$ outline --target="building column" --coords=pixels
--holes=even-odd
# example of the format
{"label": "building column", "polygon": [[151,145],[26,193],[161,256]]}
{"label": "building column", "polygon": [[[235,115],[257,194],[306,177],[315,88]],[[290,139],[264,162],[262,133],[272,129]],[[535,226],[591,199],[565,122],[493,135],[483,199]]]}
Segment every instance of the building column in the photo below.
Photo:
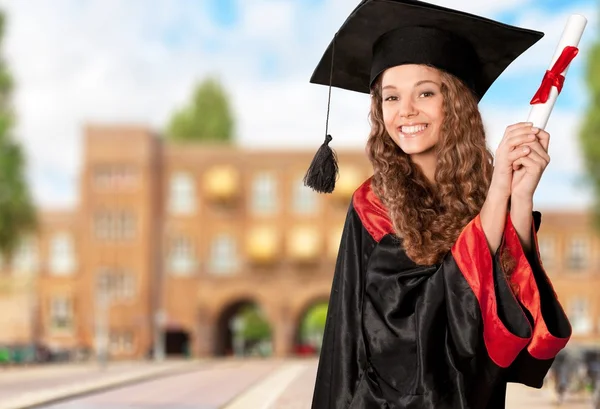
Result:
{"label": "building column", "polygon": [[276,320],[274,321],[273,332],[273,357],[283,358],[293,355],[295,324],[292,317],[291,310],[288,306],[283,306],[280,310]]}
{"label": "building column", "polygon": [[214,355],[215,339],[217,328],[217,319],[211,316],[206,308],[200,308],[198,312],[196,329],[194,336],[192,350],[192,354],[194,357],[201,358],[211,357]]}

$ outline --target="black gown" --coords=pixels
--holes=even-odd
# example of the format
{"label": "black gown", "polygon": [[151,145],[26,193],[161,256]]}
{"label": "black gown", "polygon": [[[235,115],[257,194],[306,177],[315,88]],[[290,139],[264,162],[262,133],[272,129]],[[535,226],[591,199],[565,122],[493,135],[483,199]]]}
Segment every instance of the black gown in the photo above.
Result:
{"label": "black gown", "polygon": [[[571,327],[540,262],[536,233],[540,222],[540,214],[535,211],[532,232],[536,249],[525,255],[509,216],[500,249],[492,257],[478,216],[468,224],[442,262],[436,265],[417,265],[407,257],[394,233],[387,211],[372,190],[369,178],[354,194],[346,219],[335,270],[312,404],[313,409],[365,409],[436,408],[485,409],[504,408],[507,382],[516,382],[539,388],[555,356],[567,343],[571,334]],[[505,274],[506,264],[499,258],[502,251],[510,253],[513,265],[509,283]]]}

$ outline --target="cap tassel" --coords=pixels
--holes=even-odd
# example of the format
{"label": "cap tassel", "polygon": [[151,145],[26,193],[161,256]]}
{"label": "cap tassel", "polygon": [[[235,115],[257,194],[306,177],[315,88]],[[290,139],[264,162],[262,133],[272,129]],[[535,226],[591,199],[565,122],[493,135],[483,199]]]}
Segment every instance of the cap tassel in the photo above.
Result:
{"label": "cap tassel", "polygon": [[334,189],[338,174],[337,154],[328,145],[332,140],[332,136],[328,134],[328,125],[330,106],[334,58],[335,40],[335,36],[332,45],[332,53],[330,69],[330,77],[328,97],[325,133],[326,135],[325,140],[316,153],[304,178],[305,185],[320,193],[332,193]]}
{"label": "cap tassel", "polygon": [[332,139],[331,135],[327,134],[324,142],[320,147],[315,155],[307,172],[304,178],[304,184],[310,187],[314,190],[320,193],[332,193],[335,187],[336,179],[337,181],[338,169],[337,158],[335,152],[329,147],[329,143]]}

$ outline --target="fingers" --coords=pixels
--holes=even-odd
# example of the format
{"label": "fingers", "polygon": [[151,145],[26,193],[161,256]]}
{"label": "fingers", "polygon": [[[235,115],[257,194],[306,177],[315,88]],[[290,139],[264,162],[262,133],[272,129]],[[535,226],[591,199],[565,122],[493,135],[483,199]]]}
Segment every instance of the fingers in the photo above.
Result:
{"label": "fingers", "polygon": [[540,129],[538,133],[537,134],[537,138],[538,138],[543,149],[547,152],[548,150],[550,135],[549,133],[545,131]]}
{"label": "fingers", "polygon": [[[522,146],[528,146],[532,151],[531,157],[535,152],[535,159],[539,158],[541,160],[545,162],[546,166],[550,161],[550,157],[539,141],[536,140],[530,143],[525,144]],[[513,170],[518,170],[521,166],[516,163],[513,163]]]}
{"label": "fingers", "polygon": [[541,155],[536,151],[531,150],[529,154],[525,156],[521,156],[513,162],[513,168],[516,166],[524,166],[529,171],[537,173],[541,175],[549,163],[549,159],[547,160]]}
{"label": "fingers", "polygon": [[[540,146],[540,148],[544,150],[546,152],[548,152],[549,141],[550,137],[549,133],[543,130],[539,129],[537,129],[535,133],[536,138],[535,142],[539,142]],[[533,143],[527,142],[524,144],[528,146],[533,146]]]}
{"label": "fingers", "polygon": [[505,135],[511,132],[520,128],[531,127],[533,126],[533,123],[529,122],[520,122],[515,124],[514,124],[507,127],[505,133]]}
{"label": "fingers", "polygon": [[509,151],[514,149],[518,146],[524,144],[528,144],[524,146],[529,146],[529,143],[536,142],[536,136],[530,133],[523,133],[521,134],[516,134],[507,139],[505,143],[506,149],[507,147]]}
{"label": "fingers", "polygon": [[518,135],[526,134],[530,133],[536,135],[545,151],[548,151],[549,141],[550,137],[549,133],[542,129],[535,127],[533,127],[533,123],[529,122],[519,122],[521,123],[514,124],[506,128],[505,134],[503,140],[506,141]]}
{"label": "fingers", "polygon": [[527,145],[533,150],[532,154],[535,153],[548,164],[550,161],[550,157],[546,150],[541,143],[541,141],[535,141]]}
{"label": "fingers", "polygon": [[519,123],[514,125],[507,127],[501,143],[505,143],[513,137],[520,135],[533,134],[532,127],[531,123]]}
{"label": "fingers", "polygon": [[515,149],[510,152],[509,153],[507,157],[509,163],[513,165],[518,162],[519,159],[525,157],[529,154],[531,153],[531,149],[527,146],[523,146]]}
{"label": "fingers", "polygon": [[[502,168],[506,166],[514,171],[518,170],[523,166],[539,168],[541,173],[551,160],[547,152],[549,143],[550,135],[545,131],[539,128],[533,126],[532,122],[520,122],[507,127],[503,138],[497,150],[496,155],[498,165]],[[527,156],[530,160],[521,160]]]}
{"label": "fingers", "polygon": [[536,160],[529,156],[525,156],[517,159],[514,163],[525,168],[530,173],[536,173],[541,175],[544,169],[544,165]]}

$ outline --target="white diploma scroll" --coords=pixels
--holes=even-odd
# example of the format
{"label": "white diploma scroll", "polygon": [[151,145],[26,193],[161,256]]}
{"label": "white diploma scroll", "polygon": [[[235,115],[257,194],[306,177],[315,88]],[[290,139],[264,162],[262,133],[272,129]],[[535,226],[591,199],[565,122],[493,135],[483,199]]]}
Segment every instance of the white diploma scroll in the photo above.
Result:
{"label": "white diploma scroll", "polygon": [[[563,32],[550,65],[549,70],[551,70],[565,48],[569,46],[578,47],[581,38],[588,20],[583,15],[573,14],[569,18]],[[544,103],[533,104],[529,114],[527,122],[532,122],[534,127],[545,129],[549,118],[559,93],[557,86],[552,86],[550,92],[548,100]],[[561,74],[564,78],[568,69],[568,65]]]}

